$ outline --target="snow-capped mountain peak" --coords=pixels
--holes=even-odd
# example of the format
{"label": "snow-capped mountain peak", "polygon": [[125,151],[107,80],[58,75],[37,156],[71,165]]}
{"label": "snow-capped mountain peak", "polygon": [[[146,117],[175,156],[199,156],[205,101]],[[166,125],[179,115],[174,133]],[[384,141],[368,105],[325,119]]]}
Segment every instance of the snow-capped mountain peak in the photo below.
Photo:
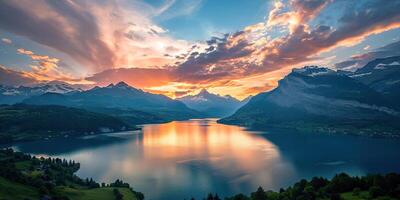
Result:
{"label": "snow-capped mountain peak", "polygon": [[206,114],[212,117],[217,117],[226,116],[231,114],[239,108],[242,104],[240,101],[228,95],[222,96],[217,94],[209,93],[206,89],[202,89],[198,94],[194,95],[190,95],[176,99],[184,103],[190,108],[197,110]]}
{"label": "snow-capped mountain peak", "polygon": [[316,76],[328,74],[335,73],[335,71],[330,69],[316,66],[306,66],[302,68],[296,68],[291,71],[294,73],[296,73],[307,76]]}
{"label": "snow-capped mountain peak", "polygon": [[22,102],[22,99],[23,100],[32,96],[41,95],[45,93],[56,93],[63,94],[82,91],[80,88],[75,88],[72,86],[66,83],[58,82],[50,82],[46,83],[42,83],[30,86],[21,86],[17,87],[9,86],[1,86],[0,89],[0,104],[12,104]]}

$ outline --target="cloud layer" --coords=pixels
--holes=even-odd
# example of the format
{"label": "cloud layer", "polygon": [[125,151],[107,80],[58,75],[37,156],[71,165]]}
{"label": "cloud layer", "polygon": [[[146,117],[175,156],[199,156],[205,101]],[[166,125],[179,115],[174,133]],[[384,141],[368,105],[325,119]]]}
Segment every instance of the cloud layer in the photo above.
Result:
{"label": "cloud layer", "polygon": [[36,1],[23,0],[19,1],[0,1],[0,28],[17,35],[24,36],[38,43],[52,48],[68,55],[82,64],[92,73],[116,67],[130,66],[145,67],[157,65],[163,65],[175,62],[174,57],[165,56],[166,53],[173,55],[181,53],[189,46],[188,42],[176,40],[165,35],[166,30],[156,25],[149,19],[148,14],[160,14],[162,10],[146,7],[138,2],[110,1],[96,0],[98,1],[80,0],[63,1],[41,0]]}
{"label": "cloud layer", "polygon": [[[318,54],[340,46],[351,46],[357,44],[370,35],[380,33],[392,29],[400,27],[400,1],[394,1],[388,4],[381,1],[368,2],[355,9],[349,5],[339,19],[336,27],[319,24],[312,26],[308,24],[328,5],[329,1],[290,1],[289,8],[285,8],[283,4],[279,2],[275,3],[266,22],[247,27],[242,31],[232,34],[224,38],[210,42],[209,51],[191,56],[177,68],[177,72],[182,81],[197,82],[211,81],[225,79],[236,79],[240,77],[261,74],[306,62],[319,59]],[[287,30],[286,34],[274,38],[268,33],[274,28],[283,28]]]}
{"label": "cloud layer", "polygon": [[[400,27],[400,1],[369,0],[365,1],[301,0],[273,1],[264,21],[246,27],[241,30],[202,42],[192,42],[175,39],[169,35],[169,31],[154,23],[153,18],[164,16],[166,19],[188,14],[196,9],[203,1],[193,0],[193,7],[186,6],[178,12],[171,12],[170,8],[186,4],[176,0],[168,0],[158,7],[151,6],[141,1],[102,1],[77,0],[63,1],[39,0],[35,1],[22,0],[18,1],[0,1],[0,29],[21,36],[65,54],[77,61],[86,69],[87,74],[91,74],[86,80],[98,85],[102,85],[123,80],[135,86],[154,91],[185,94],[193,90],[207,87],[215,88],[221,93],[234,91],[237,96],[251,94],[274,87],[277,80],[292,68],[308,62],[315,62],[330,58],[322,58],[321,54],[339,47],[349,47],[358,44],[371,35],[377,34]],[[18,52],[31,58],[37,64],[31,66],[32,70],[31,75],[59,79],[75,79],[65,74],[59,59],[38,54],[20,47]],[[356,55],[349,61],[335,64],[338,69],[359,65],[369,59],[398,52],[398,42],[365,54]],[[340,11],[331,11],[334,6],[341,7]],[[2,38],[3,43],[9,43],[13,41]]]}

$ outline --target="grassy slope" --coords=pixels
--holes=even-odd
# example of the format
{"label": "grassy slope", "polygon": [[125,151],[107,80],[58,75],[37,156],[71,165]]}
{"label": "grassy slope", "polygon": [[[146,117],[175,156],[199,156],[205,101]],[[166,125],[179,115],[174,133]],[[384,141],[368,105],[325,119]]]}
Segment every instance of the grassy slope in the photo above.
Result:
{"label": "grassy slope", "polygon": [[[76,189],[68,187],[58,187],[56,190],[60,195],[69,197],[72,200],[114,200],[115,198],[113,191],[113,187],[102,188],[90,189],[86,189],[82,188]],[[14,200],[35,199],[39,199],[39,193],[37,189],[32,187],[9,181],[9,180],[0,177],[0,199]],[[132,192],[127,188],[116,188],[123,194],[124,200],[136,200],[136,198]]]}
{"label": "grassy slope", "polygon": [[[68,197],[72,200],[114,200],[115,198],[114,194],[113,193],[113,187],[102,188],[88,189],[78,189],[67,187],[59,187],[55,190],[61,195],[64,195]],[[117,188],[123,195],[123,199],[126,200],[136,200],[136,198],[132,192],[127,188]]]}
{"label": "grassy slope", "polygon": [[31,199],[39,199],[39,192],[35,188],[17,183],[9,181],[8,180],[1,177],[0,178],[0,199],[18,200]]}

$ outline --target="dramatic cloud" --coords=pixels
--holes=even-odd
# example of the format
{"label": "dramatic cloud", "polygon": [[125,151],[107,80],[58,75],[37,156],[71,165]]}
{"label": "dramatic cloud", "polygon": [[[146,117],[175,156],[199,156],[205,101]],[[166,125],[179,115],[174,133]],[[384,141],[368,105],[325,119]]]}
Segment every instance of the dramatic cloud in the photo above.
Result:
{"label": "dramatic cloud", "polygon": [[46,55],[38,55],[32,52],[33,51],[26,50],[22,48],[17,49],[17,51],[18,53],[23,54],[28,56],[33,60],[46,62],[51,63],[57,64],[59,61],[60,60],[56,58],[52,58]]}
{"label": "dramatic cloud", "polygon": [[[392,29],[400,27],[400,2],[396,1],[389,4],[378,1],[367,2],[356,8],[348,6],[344,11],[338,22],[337,28],[320,24],[312,27],[308,24],[328,5],[329,1],[291,1],[288,8],[279,2],[275,3],[267,22],[250,26],[241,31],[210,43],[209,51],[191,56],[183,63],[177,67],[177,72],[182,81],[199,83],[225,79],[233,79],[260,74],[311,61],[319,59],[318,54],[332,49],[339,46],[351,46],[358,43],[371,34],[377,34]],[[287,34],[273,38],[269,34],[269,30],[283,27],[288,30]]]}
{"label": "dramatic cloud", "polygon": [[[253,94],[265,90],[272,89],[277,83],[269,82],[266,86],[252,86],[244,87],[245,83],[239,86],[228,85],[234,80],[239,80],[247,77],[256,76],[276,71],[284,71],[289,72],[291,68],[299,65],[325,59],[317,56],[321,53],[328,51],[339,46],[352,46],[362,41],[365,37],[399,27],[400,15],[397,11],[400,7],[399,1],[388,5],[378,1],[368,2],[356,8],[348,5],[339,19],[336,27],[329,26],[321,24],[309,25],[325,7],[329,6],[330,1],[293,1],[287,6],[277,1],[269,14],[267,21],[246,27],[241,31],[221,37],[214,37],[206,42],[206,47],[199,48],[195,45],[186,54],[181,54],[178,58],[183,61],[175,65],[168,66],[168,79],[163,79],[162,84],[167,81],[174,82],[163,86],[156,86],[147,89],[171,93],[171,91],[188,92],[177,88],[177,83],[193,85],[198,89],[204,87],[225,87],[225,91],[229,87],[241,88],[246,93]],[[284,33],[274,37],[270,33],[277,30]],[[135,81],[136,77],[133,72],[130,79]],[[280,78],[274,78],[275,82]],[[144,85],[135,83],[134,85]]]}
{"label": "dramatic cloud", "polygon": [[107,66],[111,66],[114,58],[112,51],[100,38],[100,34],[99,29],[96,25],[95,17],[87,11],[88,9],[87,5],[78,5],[70,1],[46,1],[42,0],[34,1],[28,1],[22,0],[20,1],[1,1],[0,10],[0,27],[4,29],[19,35],[25,36],[32,40],[65,53],[78,60],[86,64],[94,65],[101,69]]}
{"label": "dramatic cloud", "polygon": [[60,59],[50,57],[46,55],[40,55],[36,54],[32,51],[21,48],[18,48],[17,51],[20,54],[28,56],[32,59],[33,63],[33,64],[29,65],[31,69],[31,71],[25,73],[29,73],[31,77],[35,77],[38,81],[48,81],[57,80],[69,82],[76,82],[76,81],[80,82],[82,81],[75,78],[74,78],[69,74],[63,71],[61,67],[59,67],[60,63]]}
{"label": "dramatic cloud", "polygon": [[100,73],[95,74],[92,76],[87,78],[86,80],[90,81],[99,85],[103,86],[121,81],[123,81],[135,87],[141,88],[154,87],[160,86],[168,84],[172,79],[171,75],[169,70],[163,69],[155,69],[133,68],[122,68],[118,69],[113,69],[104,71]]}
{"label": "dramatic cloud", "polygon": [[294,32],[299,26],[306,23],[317,15],[331,0],[293,0],[288,3],[292,6],[292,11],[285,12],[283,9],[285,8],[284,4],[280,1],[276,1],[274,5],[274,9],[271,10],[268,17],[267,26],[269,27],[278,26],[289,27],[290,32]]}
{"label": "dramatic cloud", "polygon": [[93,73],[112,68],[128,66],[146,67],[155,65],[159,66],[174,63],[176,58],[163,56],[167,53],[174,56],[185,52],[191,44],[185,41],[176,40],[164,35],[167,31],[152,22],[145,12],[162,12],[155,9],[151,10],[142,3],[138,2],[110,1],[97,1],[79,0],[63,1],[41,0],[34,1],[23,0],[19,1],[0,1],[0,28],[18,35],[26,37],[38,43],[45,45],[68,55],[79,62],[84,66],[88,66],[88,72]]}
{"label": "dramatic cloud", "polygon": [[[171,37],[173,30],[169,30],[155,23],[156,18],[158,22],[191,13],[202,6],[202,0],[181,1],[177,0],[167,0],[157,7],[148,4],[144,1],[128,1],[120,0],[108,1],[98,0],[94,1],[84,0],[56,1],[47,0],[27,1],[19,1],[0,1],[0,29],[21,36],[48,47],[68,56],[79,63],[84,70],[83,76],[89,77],[84,80],[94,84],[103,85],[123,80],[136,87],[173,96],[178,96],[203,88],[210,88],[220,94],[230,93],[242,97],[275,87],[278,80],[293,68],[305,64],[316,63],[323,61],[334,60],[336,55],[322,56],[338,47],[351,47],[363,41],[369,36],[400,28],[400,1],[369,0],[363,1],[297,0],[273,1],[264,21],[246,27],[236,32],[212,38],[204,42],[189,42]],[[60,59],[38,54],[22,48],[17,52],[32,58],[31,75],[43,79],[51,79],[74,80],[64,69],[65,64]],[[398,52],[398,44],[392,44],[365,54],[355,55],[351,60],[336,64],[336,68],[345,69],[355,67],[376,57],[383,57]],[[363,50],[369,50],[372,44],[366,44]],[[340,6],[340,10],[333,9]]]}

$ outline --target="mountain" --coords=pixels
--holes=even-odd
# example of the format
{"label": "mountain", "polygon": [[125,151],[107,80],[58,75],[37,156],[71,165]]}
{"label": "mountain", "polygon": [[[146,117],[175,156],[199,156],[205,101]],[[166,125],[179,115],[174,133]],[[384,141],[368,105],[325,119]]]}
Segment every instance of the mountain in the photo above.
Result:
{"label": "mountain", "polygon": [[236,124],[255,128],[278,127],[296,128],[339,132],[347,132],[369,134],[392,134],[395,129],[398,134],[399,126],[399,113],[387,99],[383,95],[360,82],[343,74],[329,69],[312,66],[308,66],[300,69],[293,69],[291,73],[279,81],[278,87],[272,91],[258,94],[231,116],[220,120],[218,122],[229,124]]}
{"label": "mountain", "polygon": [[176,99],[186,104],[190,108],[199,111],[203,113],[208,117],[225,117],[233,114],[240,106],[244,105],[244,103],[228,95],[222,96],[215,94],[209,93],[207,90],[203,89],[196,95],[191,95],[183,97]]}
{"label": "mountain", "polygon": [[189,108],[181,102],[176,100],[171,99],[163,95],[149,93],[132,87],[123,82],[119,82],[118,84],[111,84],[105,87],[95,87],[89,90],[72,93],[61,94],[57,93],[48,93],[38,96],[34,96],[24,100],[24,103],[38,105],[58,105],[82,108],[93,111],[105,113],[120,117],[128,121],[127,122],[138,124],[137,121],[129,120],[133,117],[146,116],[143,120],[148,122],[146,123],[163,122],[173,120],[182,120],[197,117],[199,113]]}
{"label": "mountain", "polygon": [[78,135],[119,131],[127,130],[133,128],[122,121],[114,117],[106,115],[75,108],[69,108],[61,106],[40,106],[32,105],[16,104],[14,105],[4,105],[0,106],[0,143],[24,140],[30,140],[35,139],[69,135],[69,136]]}
{"label": "mountain", "polygon": [[59,82],[48,82],[50,83],[40,84],[34,85],[29,87],[25,86],[22,86],[16,87],[0,85],[0,104],[11,104],[20,103],[24,100],[30,97],[38,95],[41,95],[49,92],[63,94],[73,92],[81,91],[81,89],[72,87],[71,85],[65,83]]}
{"label": "mountain", "polygon": [[391,57],[376,59],[368,63],[368,64],[354,72],[351,77],[361,82],[379,92],[383,95],[399,108],[400,108],[400,56]]}

